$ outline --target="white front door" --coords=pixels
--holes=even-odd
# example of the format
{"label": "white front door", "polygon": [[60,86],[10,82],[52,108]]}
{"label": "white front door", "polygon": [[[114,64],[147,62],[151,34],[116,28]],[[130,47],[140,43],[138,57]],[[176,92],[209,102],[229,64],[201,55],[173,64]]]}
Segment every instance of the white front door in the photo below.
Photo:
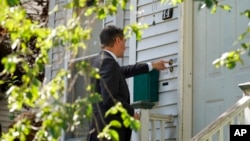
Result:
{"label": "white front door", "polygon": [[228,4],[232,6],[232,10],[229,12],[218,9],[217,13],[213,15],[210,14],[210,10],[204,9],[200,11],[197,10],[199,4],[195,4],[194,9],[193,40],[193,109],[192,134],[195,135],[230,107],[242,96],[242,92],[238,86],[239,83],[250,81],[250,57],[244,57],[245,64],[243,65],[238,64],[233,70],[222,68],[216,69],[211,63],[223,53],[235,49],[240,45],[233,46],[234,42],[241,33],[246,30],[249,21],[248,21],[246,17],[240,16],[240,13],[249,8],[250,2],[249,0],[219,0],[224,4]]}

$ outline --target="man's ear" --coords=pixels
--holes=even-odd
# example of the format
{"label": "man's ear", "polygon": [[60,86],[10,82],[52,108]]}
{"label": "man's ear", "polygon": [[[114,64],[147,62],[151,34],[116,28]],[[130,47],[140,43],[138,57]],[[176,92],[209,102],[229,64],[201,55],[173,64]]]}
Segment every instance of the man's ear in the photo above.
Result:
{"label": "man's ear", "polygon": [[116,38],[120,43],[121,38],[120,40],[120,37],[116,37]]}
{"label": "man's ear", "polygon": [[121,40],[118,36],[117,38],[116,36],[115,43],[119,44]]}

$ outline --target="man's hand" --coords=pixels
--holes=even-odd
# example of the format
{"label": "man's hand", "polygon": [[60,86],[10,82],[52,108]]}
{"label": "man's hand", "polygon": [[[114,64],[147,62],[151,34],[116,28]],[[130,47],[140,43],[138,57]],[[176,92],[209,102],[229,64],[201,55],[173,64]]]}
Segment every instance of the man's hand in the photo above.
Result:
{"label": "man's hand", "polygon": [[170,62],[168,61],[161,60],[161,61],[152,62],[152,65],[153,69],[159,70],[163,70],[167,68],[166,65],[166,64]]}
{"label": "man's hand", "polygon": [[138,120],[140,120],[140,115],[137,111],[134,115],[134,118]]}

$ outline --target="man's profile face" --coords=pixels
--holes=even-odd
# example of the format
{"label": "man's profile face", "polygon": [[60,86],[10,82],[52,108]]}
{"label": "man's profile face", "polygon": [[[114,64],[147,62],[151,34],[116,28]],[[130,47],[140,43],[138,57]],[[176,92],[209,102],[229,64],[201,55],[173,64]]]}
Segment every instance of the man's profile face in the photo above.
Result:
{"label": "man's profile face", "polygon": [[122,58],[124,56],[125,48],[126,50],[125,42],[126,44],[126,39],[118,37],[117,38],[118,49],[119,53],[117,55],[118,58]]}

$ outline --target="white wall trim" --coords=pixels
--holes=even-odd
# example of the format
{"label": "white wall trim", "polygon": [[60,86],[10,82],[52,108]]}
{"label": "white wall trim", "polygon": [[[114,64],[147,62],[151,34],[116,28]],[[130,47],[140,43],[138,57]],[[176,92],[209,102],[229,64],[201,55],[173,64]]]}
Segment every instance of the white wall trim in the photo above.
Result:
{"label": "white wall trim", "polygon": [[[48,26],[49,27],[54,28],[54,26],[55,14],[53,11],[53,13],[49,15]],[[49,12],[50,12],[54,9],[55,5],[55,1],[53,0],[54,1],[50,1],[49,4]]]}
{"label": "white wall trim", "polygon": [[[129,42],[129,64],[133,64],[136,63],[136,36],[134,35],[130,37]],[[134,6],[132,10],[130,10],[130,24],[132,24],[136,22],[137,20],[137,0],[131,0],[130,3],[130,5]],[[133,92],[134,85],[133,80],[134,80],[133,78],[129,78],[128,81],[128,85],[130,92],[130,101],[133,102],[134,93]],[[137,136],[134,131],[132,134],[131,140],[133,141],[137,141],[138,140]]]}
{"label": "white wall trim", "polygon": [[[136,36],[134,35],[130,37],[129,42],[129,64],[133,64],[136,63]],[[132,24],[136,22],[137,20],[137,16],[136,18],[137,14],[136,15],[137,11],[137,0],[132,0],[134,1],[130,1],[132,2],[129,4],[134,6],[132,10],[130,12],[130,24]],[[127,81],[129,82],[128,84],[130,91],[131,98],[130,96],[131,101],[133,101],[133,78],[131,78]]]}
{"label": "white wall trim", "polygon": [[192,62],[193,35],[193,1],[185,1],[184,3],[180,5],[180,36],[179,61],[180,59],[179,84],[179,110],[180,112],[178,125],[179,123],[178,140],[181,141],[185,141],[189,140],[192,136],[192,104],[192,72],[193,66]]}
{"label": "white wall trim", "polygon": [[[68,70],[68,64],[70,60],[70,51],[68,50],[64,47],[64,62],[63,66],[65,70]],[[69,9],[67,10],[66,11],[66,18],[64,19],[65,21],[64,25],[65,23],[66,27],[68,23],[67,23],[69,19],[70,21],[73,15],[73,9]],[[63,100],[62,98],[63,102],[65,102],[66,104],[67,100],[67,96],[68,94],[67,89],[64,90]],[[65,130],[62,130],[62,133],[61,137],[62,135],[61,141],[65,141],[65,138],[66,134]],[[68,86],[68,81],[66,76],[64,77],[65,85],[64,83],[65,88],[69,87]],[[66,0],[67,3],[71,2],[69,1],[71,0]]]}

